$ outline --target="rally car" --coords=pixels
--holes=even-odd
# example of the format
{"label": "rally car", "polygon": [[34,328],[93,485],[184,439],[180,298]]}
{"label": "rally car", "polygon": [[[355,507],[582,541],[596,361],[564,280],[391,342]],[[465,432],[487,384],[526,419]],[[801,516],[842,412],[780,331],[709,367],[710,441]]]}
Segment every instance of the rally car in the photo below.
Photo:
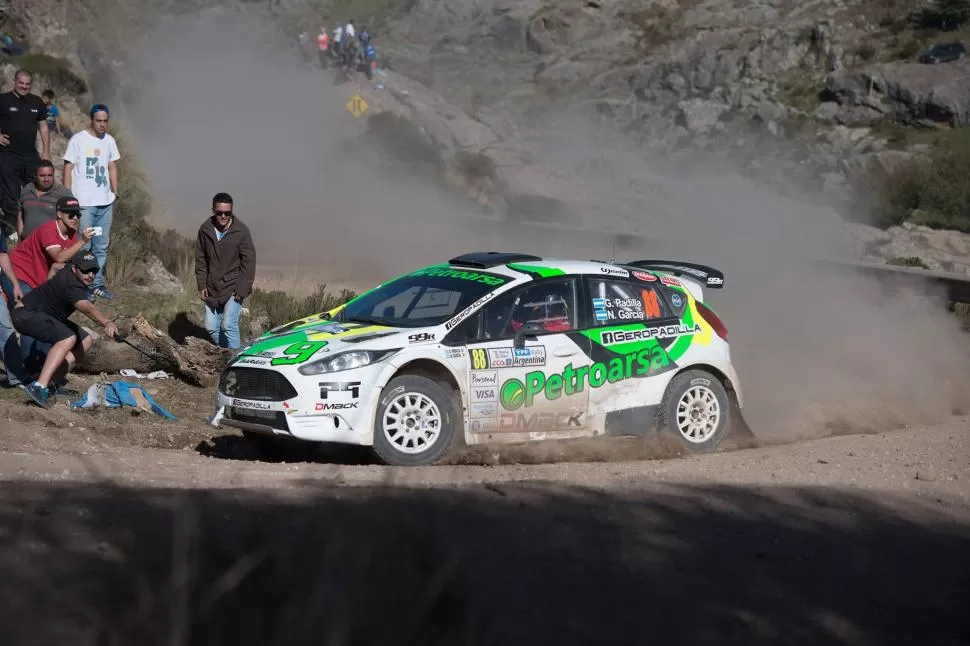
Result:
{"label": "rally car", "polygon": [[723,322],[704,301],[704,288],[723,288],[724,273],[703,265],[678,261],[644,260],[624,263],[546,259],[534,255],[477,251],[398,276],[331,310],[277,327],[239,350],[221,374],[218,397],[223,424],[239,429],[256,443],[298,440],[368,446],[387,465],[429,465],[461,446],[594,437],[636,436],[659,431],[671,433],[693,451],[714,450],[740,416],[742,397]]}

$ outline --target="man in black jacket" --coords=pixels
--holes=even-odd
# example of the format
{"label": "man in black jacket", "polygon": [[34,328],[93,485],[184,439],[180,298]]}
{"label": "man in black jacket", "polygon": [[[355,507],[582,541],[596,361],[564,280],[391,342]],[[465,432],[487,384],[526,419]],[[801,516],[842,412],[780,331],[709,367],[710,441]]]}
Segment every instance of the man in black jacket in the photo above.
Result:
{"label": "man in black jacket", "polygon": [[255,277],[256,257],[250,230],[233,212],[233,198],[227,193],[218,193],[212,199],[212,215],[200,226],[197,237],[195,270],[199,295],[205,306],[205,326],[213,343],[221,347],[236,349],[240,347],[240,336],[238,322],[243,300],[251,294]]}
{"label": "man in black jacket", "polygon": [[114,340],[119,332],[114,323],[96,308],[88,298],[90,287],[100,267],[93,253],[81,251],[71,262],[48,280],[26,294],[11,312],[11,319],[15,329],[23,335],[29,336],[51,345],[38,378],[25,389],[30,398],[41,407],[49,408],[54,401],[48,385],[63,378],[77,362],[82,361],[84,352],[90,348],[92,340],[89,334],[69,318],[77,310],[104,327],[106,335]]}
{"label": "man in black jacket", "polygon": [[[11,91],[0,94],[0,208],[3,212],[3,221],[0,225],[0,235],[7,236],[16,225],[22,187],[33,179],[38,162],[42,159],[50,160],[50,137],[46,119],[47,107],[39,96],[31,93],[33,76],[28,70],[20,69],[15,72]],[[41,135],[42,155],[38,155],[36,142],[38,131]]]}

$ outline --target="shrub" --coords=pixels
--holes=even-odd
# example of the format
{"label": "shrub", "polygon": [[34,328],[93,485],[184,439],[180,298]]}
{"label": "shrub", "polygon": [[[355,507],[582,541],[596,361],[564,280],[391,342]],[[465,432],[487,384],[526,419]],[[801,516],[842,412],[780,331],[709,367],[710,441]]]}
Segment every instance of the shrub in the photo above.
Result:
{"label": "shrub", "polygon": [[898,224],[905,221],[910,221],[936,228],[953,229],[970,233],[970,182],[965,181],[970,173],[970,128],[957,128],[940,137],[928,161],[915,161],[884,174],[878,183],[882,191],[878,212],[880,224]]}
{"label": "shrub", "polygon": [[326,284],[322,284],[310,295],[303,297],[294,297],[280,290],[266,290],[255,288],[248,301],[251,317],[255,320],[265,316],[264,327],[268,329],[314,314],[332,309],[350,300],[357,295],[352,291],[344,289],[337,294],[327,291]]}
{"label": "shrub", "polygon": [[494,160],[482,152],[470,153],[461,149],[456,155],[455,162],[457,168],[464,178],[471,183],[476,183],[482,180],[494,180],[496,177],[496,166]]}
{"label": "shrub", "polygon": [[389,111],[375,113],[367,119],[367,133],[376,140],[386,152],[396,159],[411,164],[427,164],[438,170],[443,169],[444,161],[440,151],[418,126],[408,119]]}

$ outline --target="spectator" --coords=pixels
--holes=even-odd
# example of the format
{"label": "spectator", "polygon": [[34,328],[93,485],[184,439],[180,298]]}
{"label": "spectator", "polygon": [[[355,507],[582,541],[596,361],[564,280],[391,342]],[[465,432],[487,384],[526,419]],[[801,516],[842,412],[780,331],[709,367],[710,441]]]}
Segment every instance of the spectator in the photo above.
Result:
{"label": "spectator", "polygon": [[[50,159],[50,140],[47,122],[47,107],[39,97],[30,93],[32,85],[32,73],[20,68],[15,72],[12,91],[0,94],[0,208],[3,212],[3,220],[0,224],[0,235],[6,238],[14,226],[19,208],[18,202],[23,185],[30,181],[40,159]],[[36,142],[38,130],[41,137],[43,154],[38,156]]]}
{"label": "spectator", "polygon": [[91,127],[72,135],[64,157],[64,185],[71,190],[81,205],[81,230],[91,227],[101,227],[103,231],[92,240],[90,249],[98,261],[99,271],[93,283],[92,297],[97,296],[110,300],[114,297],[105,285],[104,269],[110,237],[114,203],[119,189],[117,165],[120,155],[115,139],[107,132],[109,121],[109,110],[106,105],[96,104],[90,109]]}
{"label": "spectator", "polygon": [[214,344],[234,349],[240,347],[240,340],[238,320],[243,301],[251,292],[255,276],[256,257],[250,230],[233,212],[233,199],[228,193],[218,193],[212,199],[212,216],[200,226],[197,237],[195,270],[199,295],[205,306],[205,326]]}
{"label": "spectator", "polygon": [[76,198],[68,196],[59,199],[56,205],[56,219],[43,224],[23,240],[10,255],[14,271],[20,280],[20,286],[25,294],[45,282],[68,261],[82,250],[93,237],[93,229],[87,228],[78,235],[78,224],[81,217],[81,209]]}
{"label": "spectator", "polygon": [[23,295],[16,275],[10,260],[5,235],[0,240],[0,268],[2,268],[2,276],[0,282],[2,286],[3,301],[0,305],[0,354],[3,360],[6,373],[6,386],[16,386],[22,383],[24,369],[20,344],[12,323],[10,319],[10,313],[16,302],[20,301]]}
{"label": "spectator", "polygon": [[[92,230],[85,230],[79,237],[77,229],[80,213],[80,208],[76,199],[69,195],[59,199],[56,205],[56,219],[43,224],[23,240],[10,254],[12,267],[19,281],[15,284],[21,294],[26,294],[48,280],[85,246],[94,234]],[[10,344],[8,349],[11,353],[19,350],[19,357],[26,373],[28,364],[34,364],[34,357],[46,355],[51,349],[49,344],[22,334],[18,345]],[[19,368],[18,357],[11,354],[10,358],[15,368]],[[8,380],[16,376],[8,370]]]}
{"label": "spectator", "polygon": [[48,160],[41,160],[35,172],[34,181],[25,185],[22,190],[20,200],[20,207],[17,220],[17,233],[20,240],[27,238],[35,229],[46,222],[52,221],[57,218],[56,205],[61,197],[73,197],[71,191],[61,184],[55,184],[55,169],[53,163]]}
{"label": "spectator", "polygon": [[47,122],[48,130],[53,131],[66,138],[70,138],[73,133],[69,128],[61,123],[60,112],[55,100],[56,98],[55,94],[52,90],[48,89],[43,91],[41,97],[44,103],[47,107]]}
{"label": "spectator", "polygon": [[71,266],[58,272],[48,281],[24,296],[11,312],[11,319],[16,330],[23,334],[51,344],[51,350],[47,355],[39,375],[25,390],[32,400],[43,408],[50,408],[54,397],[48,386],[52,381],[63,379],[78,362],[82,360],[84,352],[90,348],[92,341],[90,335],[68,318],[77,310],[104,327],[106,335],[114,339],[118,333],[117,327],[88,300],[88,292],[100,268],[93,253],[85,252],[71,260]]}

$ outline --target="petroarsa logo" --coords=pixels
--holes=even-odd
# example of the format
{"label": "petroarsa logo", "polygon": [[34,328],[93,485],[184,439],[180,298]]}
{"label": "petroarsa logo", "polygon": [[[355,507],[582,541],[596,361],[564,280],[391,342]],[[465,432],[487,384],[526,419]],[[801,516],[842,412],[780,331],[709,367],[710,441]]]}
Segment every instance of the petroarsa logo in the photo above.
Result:
{"label": "petroarsa logo", "polygon": [[507,410],[515,410],[521,407],[525,401],[525,386],[519,379],[510,379],[503,384],[500,394],[500,401],[503,407]]}

